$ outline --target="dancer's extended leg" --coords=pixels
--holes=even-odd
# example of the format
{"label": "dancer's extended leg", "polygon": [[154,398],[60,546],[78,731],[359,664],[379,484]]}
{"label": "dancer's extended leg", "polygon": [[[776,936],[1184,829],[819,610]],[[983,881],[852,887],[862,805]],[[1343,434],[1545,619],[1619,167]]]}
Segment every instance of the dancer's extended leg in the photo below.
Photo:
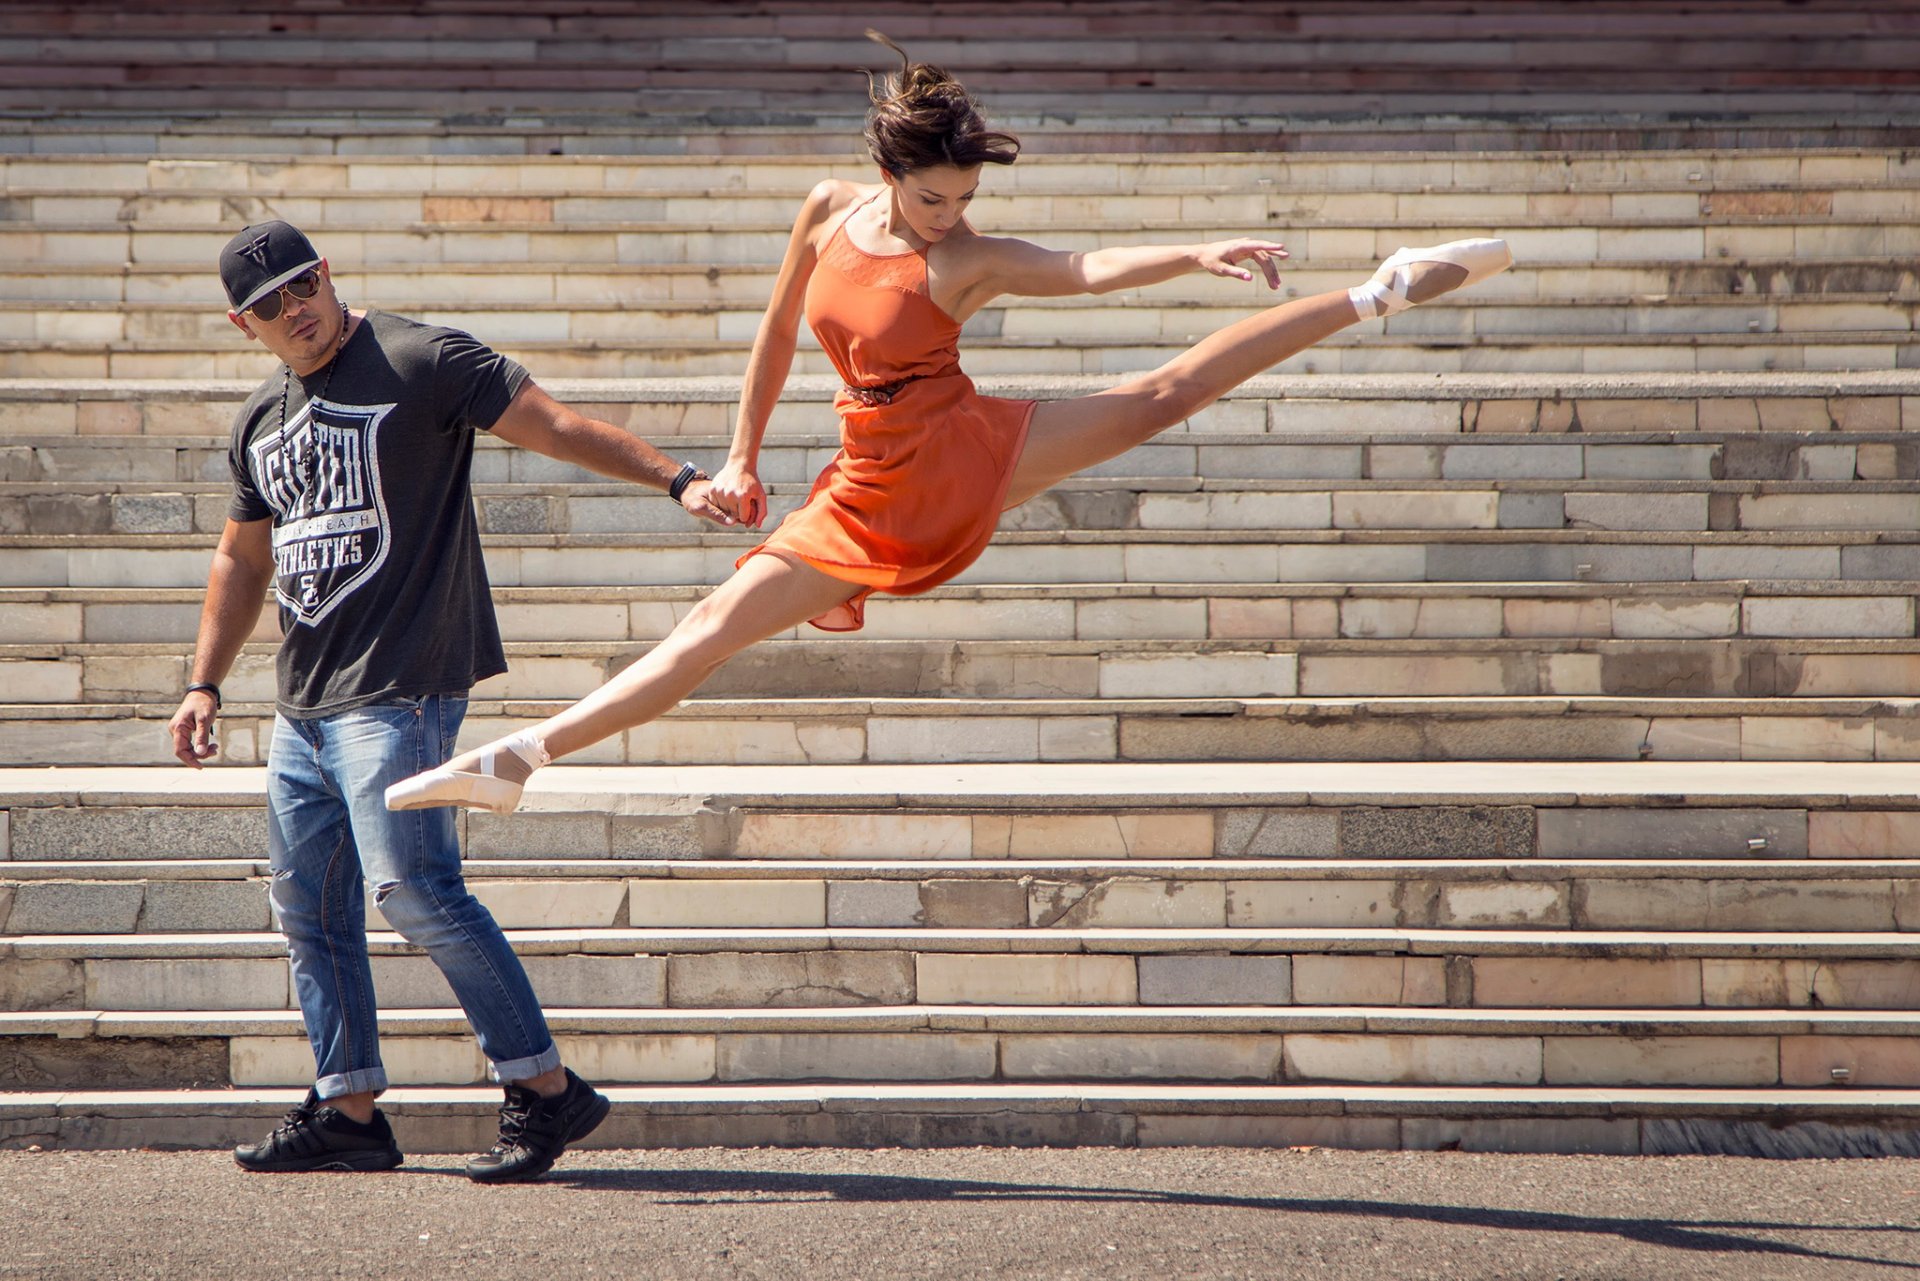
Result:
{"label": "dancer's extended leg", "polygon": [[755,643],[825,613],[853,597],[861,588],[777,552],[754,556],[694,608],[657,646],[586,697],[535,727],[457,757],[443,767],[416,776],[387,790],[387,806],[398,809],[459,803],[507,814],[517,805],[523,782],[546,759],[572,753],[625,729],[655,719],[687,697],[732,655]]}
{"label": "dancer's extended leg", "polygon": [[1040,403],[1035,409],[1028,438],[1007,495],[1007,505],[1017,505],[1082,470],[1123,453],[1205,408],[1240,383],[1350,326],[1427,301],[1502,270],[1511,260],[1502,241],[1466,241],[1424,250],[1402,250],[1389,259],[1369,282],[1353,290],[1328,293],[1284,303],[1217,331],[1156,370],[1114,388],[1078,398]]}

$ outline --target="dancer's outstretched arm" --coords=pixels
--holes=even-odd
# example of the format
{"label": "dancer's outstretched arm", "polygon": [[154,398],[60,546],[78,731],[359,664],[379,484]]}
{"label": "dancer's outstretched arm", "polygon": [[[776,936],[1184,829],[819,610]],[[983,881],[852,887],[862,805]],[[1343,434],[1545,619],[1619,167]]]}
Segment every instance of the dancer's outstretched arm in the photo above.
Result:
{"label": "dancer's outstretched arm", "polygon": [[796,219],[769,304],[758,327],[744,377],[741,405],[727,462],[714,478],[711,501],[748,527],[759,528],[768,510],[764,488],[757,475],[757,457],[770,417],[781,395],[793,362],[807,285],[817,261],[817,237],[837,212],[853,199],[853,184],[831,179],[819,182],[804,202]]}
{"label": "dancer's outstretched arm", "polygon": [[1289,257],[1283,243],[1250,237],[1193,245],[1115,247],[1086,252],[1052,250],[1015,238],[970,235],[956,242],[942,264],[938,280],[934,282],[935,301],[962,322],[997,298],[1006,295],[1045,297],[1100,295],[1125,289],[1145,287],[1199,271],[1234,280],[1251,281],[1259,274],[1271,289],[1279,288],[1279,262]]}

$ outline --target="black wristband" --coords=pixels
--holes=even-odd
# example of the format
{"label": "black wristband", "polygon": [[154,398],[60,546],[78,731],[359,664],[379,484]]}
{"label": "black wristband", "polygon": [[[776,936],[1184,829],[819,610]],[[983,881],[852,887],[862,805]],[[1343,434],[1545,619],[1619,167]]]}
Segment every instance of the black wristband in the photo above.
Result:
{"label": "black wristband", "polygon": [[188,685],[183,693],[188,694],[204,691],[211,694],[215,703],[216,711],[220,710],[222,706],[221,692],[218,686],[211,683],[199,682]]}
{"label": "black wristband", "polygon": [[710,479],[706,473],[690,462],[683,464],[669,488],[669,496],[672,501],[679,503],[686,488],[695,481]]}

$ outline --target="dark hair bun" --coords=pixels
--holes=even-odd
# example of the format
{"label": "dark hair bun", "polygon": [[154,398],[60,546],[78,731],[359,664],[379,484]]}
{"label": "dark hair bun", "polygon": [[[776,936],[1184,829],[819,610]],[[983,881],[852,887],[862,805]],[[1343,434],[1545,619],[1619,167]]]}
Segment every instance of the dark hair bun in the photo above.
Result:
{"label": "dark hair bun", "polygon": [[879,78],[868,72],[870,105],[864,137],[873,160],[895,176],[941,164],[969,170],[983,163],[1010,164],[1017,158],[1020,142],[1011,134],[988,130],[977,103],[958,80],[938,66],[913,62],[898,45],[874,29],[867,29],[867,37],[901,55],[901,70]]}

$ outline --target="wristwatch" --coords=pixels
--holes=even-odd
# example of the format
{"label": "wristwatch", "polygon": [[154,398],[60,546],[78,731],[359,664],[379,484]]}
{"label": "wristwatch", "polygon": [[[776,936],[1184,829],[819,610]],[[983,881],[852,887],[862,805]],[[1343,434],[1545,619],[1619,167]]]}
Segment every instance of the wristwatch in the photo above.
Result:
{"label": "wristwatch", "polygon": [[197,682],[188,685],[183,693],[183,697],[194,692],[207,692],[212,696],[217,712],[222,706],[222,701],[220,689],[216,684],[204,682]]}
{"label": "wristwatch", "polygon": [[669,487],[669,496],[674,502],[679,503],[686,488],[693,482],[711,479],[708,475],[691,462],[686,462],[681,468]]}

